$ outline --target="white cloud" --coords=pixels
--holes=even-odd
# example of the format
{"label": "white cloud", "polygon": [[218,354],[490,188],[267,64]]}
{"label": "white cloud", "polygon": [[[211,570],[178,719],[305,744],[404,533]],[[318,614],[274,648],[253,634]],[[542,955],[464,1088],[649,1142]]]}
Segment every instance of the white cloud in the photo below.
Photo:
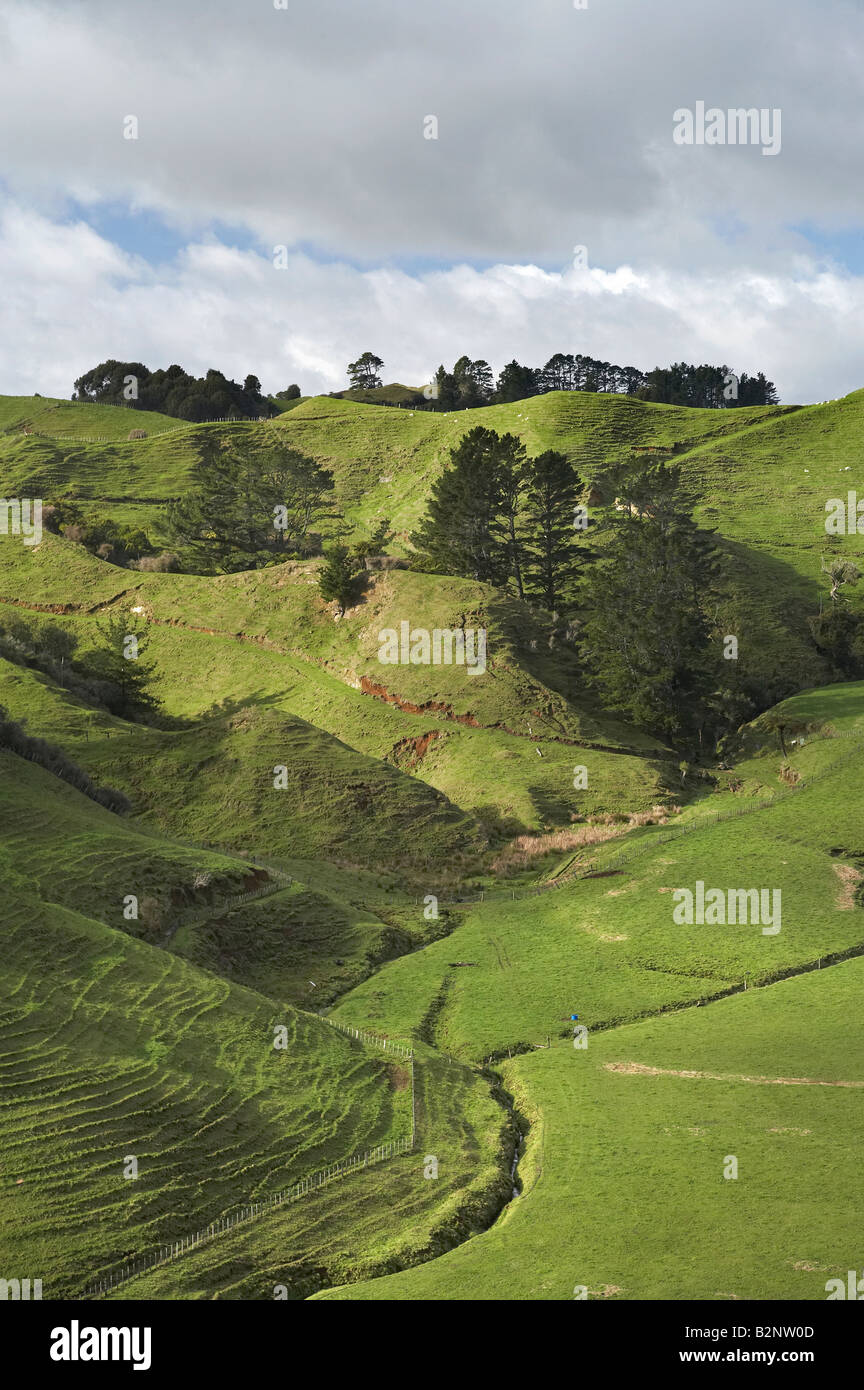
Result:
{"label": "white cloud", "polygon": [[70,395],[74,378],[107,357],[143,361],[152,368],[177,362],[199,375],[213,365],[238,379],[253,371],[272,392],[296,380],[307,394],[345,387],[345,365],[366,348],[377,352],[386,362],[385,378],[422,386],[442,360],[449,366],[461,352],[488,359],[497,371],[512,355],[531,365],[543,364],[554,351],[581,351],[616,363],[647,368],[677,360],[724,362],[740,371],[763,370],[776,381],[784,400],[805,402],[837,396],[862,385],[860,364],[864,357],[864,279],[800,262],[795,270],[772,276],[762,270],[700,274],[661,267],[552,273],[533,266],[501,264],[481,271],[466,266],[414,275],[392,270],[361,271],[339,263],[324,265],[294,253],[283,271],[262,255],[210,243],[190,245],[171,265],[157,270],[115,248],[83,224],[65,225],[11,204],[0,218],[0,382],[5,393]]}

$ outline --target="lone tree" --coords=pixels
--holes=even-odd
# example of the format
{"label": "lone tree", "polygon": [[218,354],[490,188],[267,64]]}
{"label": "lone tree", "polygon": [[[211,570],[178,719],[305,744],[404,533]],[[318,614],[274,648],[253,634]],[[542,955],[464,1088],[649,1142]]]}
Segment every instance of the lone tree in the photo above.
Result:
{"label": "lone tree", "polygon": [[325,563],[320,572],[318,581],[320,593],[325,602],[335,601],[338,605],[338,615],[341,617],[357,592],[359,578],[356,562],[345,545],[338,545],[331,548],[326,554]]}
{"label": "lone tree", "polygon": [[155,663],[144,658],[148,639],[145,633],[137,628],[133,621],[119,613],[112,613],[97,623],[96,627],[101,641],[100,645],[83,655],[82,664],[101,684],[100,694],[110,711],[124,718],[147,718],[158,712],[160,701],[151,691],[157,672]]}
{"label": "lone tree", "polygon": [[821,563],[822,572],[827,574],[830,584],[831,607],[817,614],[807,620],[818,651],[830,661],[837,676],[847,679],[860,679],[864,670],[864,619],[859,611],[853,611],[843,590],[855,586],[862,577],[861,569],[851,561],[836,557],[826,563],[824,557]]}
{"label": "lone tree", "polygon": [[355,362],[348,364],[347,373],[353,389],[373,389],[382,385],[380,372],[384,365],[384,361],[371,352],[365,351]]}
{"label": "lone tree", "polygon": [[821,564],[822,572],[828,574],[830,581],[830,596],[833,605],[839,599],[844,602],[846,596],[841,594],[841,589],[846,585],[855,585],[862,576],[861,571],[852,561],[837,558],[826,564],[823,557]]}

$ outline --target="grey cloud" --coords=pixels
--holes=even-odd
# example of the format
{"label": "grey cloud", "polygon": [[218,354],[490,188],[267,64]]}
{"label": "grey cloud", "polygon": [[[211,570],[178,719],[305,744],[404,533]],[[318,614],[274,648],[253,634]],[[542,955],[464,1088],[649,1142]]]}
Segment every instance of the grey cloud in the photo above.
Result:
{"label": "grey cloud", "polygon": [[[309,244],[371,264],[400,256],[565,263],[575,242],[588,244],[593,262],[716,266],[792,254],[798,243],[786,224],[807,220],[838,226],[860,217],[859,139],[864,40],[861,8],[838,0],[699,1],[589,0],[589,10],[577,11],[564,0],[444,0],[429,6],[394,0],[292,2],[287,12],[239,0],[123,6],[100,3],[23,5],[9,0],[0,7],[7,38],[0,64],[0,132],[10,190],[56,208],[58,189],[87,200],[122,198],[156,210],[180,227],[216,217],[248,226],[267,244]],[[700,100],[721,106],[782,107],[783,153],[769,161],[753,148],[676,148],[671,139],[673,110]],[[138,142],[121,139],[121,117],[133,112],[142,124]],[[441,122],[438,142],[422,139],[422,119],[432,113]],[[734,243],[717,232],[716,220],[732,216],[739,226]]]}

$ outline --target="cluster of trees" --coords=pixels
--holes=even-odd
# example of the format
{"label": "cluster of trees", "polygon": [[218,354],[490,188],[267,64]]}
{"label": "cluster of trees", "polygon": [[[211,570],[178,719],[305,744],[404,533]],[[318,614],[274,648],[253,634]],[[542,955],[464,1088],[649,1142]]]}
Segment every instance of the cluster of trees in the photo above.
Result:
{"label": "cluster of trees", "polygon": [[672,364],[669,368],[656,368],[645,377],[644,384],[634,393],[641,399],[660,403],[708,408],[728,408],[775,404],[779,399],[775,386],[761,372],[753,376],[743,373],[737,376],[727,366],[692,365],[681,362]]}
{"label": "cluster of trees", "polygon": [[604,506],[592,489],[593,507],[580,502],[585,490],[579,472],[564,455],[551,450],[529,459],[519,439],[477,426],[451,451],[450,464],[433,488],[427,513],[413,539],[420,552],[419,567],[510,587],[519,596],[567,621],[567,631],[579,654],[587,683],[609,710],[676,742],[689,751],[740,719],[743,696],[725,660],[715,617],[718,556],[711,533],[698,529],[679,487],[679,472],[663,460],[647,455],[611,470],[603,485],[616,500]]}
{"label": "cluster of trees", "polygon": [[[515,359],[503,366],[496,381],[488,362],[461,356],[450,372],[441,364],[428,391],[416,393],[411,399],[398,402],[411,408],[447,412],[515,401],[557,390],[624,394],[651,402],[710,408],[727,408],[778,403],[776,388],[761,372],[753,376],[734,374],[728,366],[693,365],[682,362],[647,372],[635,367],[623,367],[580,354],[555,353],[543,367],[522,366]],[[347,369],[353,387],[368,389],[381,386],[382,359],[367,351]]]}
{"label": "cluster of trees", "polygon": [[583,483],[572,464],[562,454],[551,450],[529,459],[521,439],[478,426],[468,432],[451,452],[450,466],[434,485],[425,519],[412,539],[428,570],[463,576],[497,585],[512,583],[519,598],[531,597],[553,612],[572,600],[577,569],[587,550],[573,541],[581,516],[577,514]]}
{"label": "cluster of trees", "polygon": [[[146,636],[130,626],[129,619],[113,612],[97,622],[94,627],[96,646],[80,650],[78,636],[55,623],[34,624],[20,617],[0,624],[0,656],[16,664],[41,671],[85,703],[126,719],[148,723],[158,714],[159,702],[152,690],[156,667],[145,658]],[[135,639],[136,658],[129,657],[129,636]]]}
{"label": "cluster of trees", "polygon": [[266,418],[277,413],[277,408],[262,394],[260,381],[253,375],[247,375],[242,386],[212,368],[201,378],[192,377],[177,364],[152,372],[141,362],[119,362],[113,359],[102,363],[75,380],[72,400],[117,405],[158,412],[187,421],[199,422],[224,417],[242,419]]}
{"label": "cluster of trees", "polygon": [[307,557],[321,552],[321,535],[311,529],[313,523],[335,514],[327,496],[334,490],[333,473],[298,451],[274,440],[266,450],[252,455],[222,437],[205,438],[194,491],[168,505],[167,526],[173,542],[182,552],[185,567],[203,572],[232,572],[263,567],[295,557]]}
{"label": "cluster of trees", "polygon": [[[746,597],[737,597],[713,533],[696,526],[675,465],[656,455],[636,456],[593,481],[588,504],[578,469],[556,450],[529,459],[519,439],[476,426],[451,450],[449,466],[433,487],[425,518],[412,538],[419,551],[417,567],[505,586],[528,602],[566,619],[557,632],[577,650],[587,685],[610,711],[677,743],[689,756],[795,689],[795,674],[729,659],[727,636],[753,623]],[[848,595],[863,577],[857,565],[836,552],[823,562],[831,597],[809,622],[814,646],[836,680],[864,678],[864,616],[849,605]],[[783,631],[772,633],[782,645]]]}

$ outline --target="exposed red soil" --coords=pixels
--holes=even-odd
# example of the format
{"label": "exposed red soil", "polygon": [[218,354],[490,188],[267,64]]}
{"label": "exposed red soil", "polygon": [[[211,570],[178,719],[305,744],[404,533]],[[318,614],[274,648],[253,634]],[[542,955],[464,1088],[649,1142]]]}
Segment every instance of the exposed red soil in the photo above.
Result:
{"label": "exposed red soil", "polygon": [[418,766],[425,756],[432,741],[446,737],[440,730],[434,730],[417,737],[406,737],[398,741],[392,749],[392,757],[399,765],[411,768]]}

